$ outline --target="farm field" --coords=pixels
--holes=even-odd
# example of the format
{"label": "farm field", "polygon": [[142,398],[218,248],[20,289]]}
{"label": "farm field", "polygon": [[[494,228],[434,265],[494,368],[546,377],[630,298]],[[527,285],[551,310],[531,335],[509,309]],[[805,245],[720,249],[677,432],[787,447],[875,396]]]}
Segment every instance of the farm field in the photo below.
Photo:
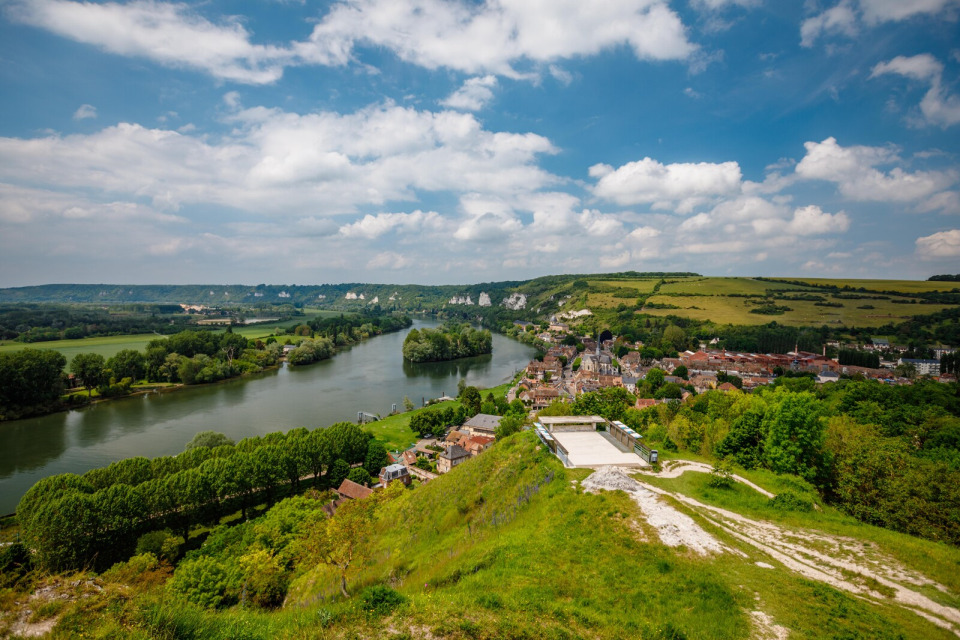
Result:
{"label": "farm field", "polygon": [[638,294],[648,293],[652,292],[656,284],[661,279],[657,278],[645,278],[633,280],[589,280],[588,282],[591,287],[608,287],[636,289]]}
{"label": "farm field", "polygon": [[756,280],[751,278],[729,277],[708,277],[706,278],[687,278],[675,281],[670,280],[659,289],[661,293],[716,295],[744,294],[749,295],[765,294],[767,290],[808,290],[805,287],[794,285]]}
{"label": "farm field", "polygon": [[[781,315],[769,315],[749,313],[755,306],[748,303],[748,299],[725,296],[670,296],[658,295],[650,298],[648,302],[675,305],[681,309],[644,309],[643,313],[659,316],[674,315],[725,324],[759,325],[775,321],[781,324],[800,326],[840,325],[849,326],[880,326],[890,323],[902,322],[913,315],[933,313],[953,307],[949,305],[927,304],[895,304],[888,300],[831,300],[831,302],[842,303],[843,307],[817,307],[813,301],[773,300],[776,305],[789,306],[792,310]],[[870,304],[874,309],[857,308]]]}
{"label": "farm field", "polygon": [[862,279],[836,279],[814,278],[784,278],[791,280],[801,281],[811,285],[859,288],[875,291],[892,291],[901,292],[906,294],[941,291],[952,291],[960,288],[960,282],[936,281],[886,280]]}
{"label": "farm field", "polygon": [[[151,340],[164,337],[159,334],[151,333],[110,336],[104,336],[67,340],[61,340],[32,343],[25,343],[10,341],[0,341],[0,352],[16,351],[28,348],[55,350],[64,354],[68,361],[68,366],[73,357],[79,353],[97,353],[108,359],[124,349],[133,349],[143,351]],[[234,328],[234,332],[251,339],[269,336],[277,329],[283,329],[307,322],[317,317],[326,317],[339,316],[342,312],[324,310],[308,309],[305,316],[282,322],[275,322]]]}
{"label": "farm field", "polygon": [[152,340],[162,336],[152,333],[146,334],[107,336],[33,343],[26,343],[7,341],[0,343],[0,352],[8,352],[21,350],[25,348],[52,350],[60,351],[68,359],[68,366],[73,357],[79,353],[96,353],[101,355],[105,358],[110,358],[120,351],[126,349],[144,350],[147,344]]}

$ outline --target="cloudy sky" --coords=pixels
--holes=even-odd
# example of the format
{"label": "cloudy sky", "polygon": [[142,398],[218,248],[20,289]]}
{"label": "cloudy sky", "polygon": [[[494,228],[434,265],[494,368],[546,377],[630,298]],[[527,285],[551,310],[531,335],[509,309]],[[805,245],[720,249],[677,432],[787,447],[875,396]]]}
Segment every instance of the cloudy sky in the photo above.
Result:
{"label": "cloudy sky", "polygon": [[0,13],[0,287],[57,282],[311,284],[334,282],[461,283],[616,270],[692,270],[703,274],[919,278],[960,268],[960,0],[370,0],[239,2],[4,0]]}

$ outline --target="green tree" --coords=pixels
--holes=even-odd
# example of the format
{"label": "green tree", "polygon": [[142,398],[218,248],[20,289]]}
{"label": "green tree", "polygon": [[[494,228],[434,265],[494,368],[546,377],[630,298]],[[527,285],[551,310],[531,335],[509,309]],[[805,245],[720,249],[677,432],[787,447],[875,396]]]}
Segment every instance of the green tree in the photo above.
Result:
{"label": "green tree", "polygon": [[823,445],[825,429],[821,417],[823,408],[811,392],[790,393],[784,389],[777,389],[763,420],[763,427],[767,434],[764,454],[769,468],[778,473],[792,473],[812,482],[821,479],[825,464]]}
{"label": "green tree", "polygon": [[330,486],[334,488],[338,487],[349,474],[350,472],[350,465],[343,458],[338,458],[332,465],[328,473]]}
{"label": "green tree", "polygon": [[496,439],[500,440],[520,431],[522,429],[524,422],[523,418],[515,415],[508,415],[503,417],[502,417],[498,426],[495,431]]}
{"label": "green tree", "polygon": [[106,368],[110,370],[113,377],[118,380],[125,378],[131,378],[134,382],[142,380],[146,374],[146,360],[143,354],[136,350],[132,349],[124,349],[106,361]]}
{"label": "green tree", "polygon": [[102,355],[92,353],[81,353],[74,356],[70,366],[71,371],[88,391],[88,395],[92,395],[92,388],[101,384],[104,380],[105,361]]}
{"label": "green tree", "polygon": [[355,467],[350,470],[346,478],[351,481],[364,486],[369,486],[372,481],[372,475],[364,467]]}
{"label": "green tree", "polygon": [[201,447],[212,448],[220,446],[234,446],[234,441],[224,434],[210,430],[198,432],[186,445],[185,451]]}
{"label": "green tree", "polygon": [[364,467],[371,476],[377,476],[382,468],[389,465],[389,457],[383,443],[375,439],[371,439],[369,443],[366,457],[364,463]]}
{"label": "green tree", "polygon": [[471,416],[480,413],[482,401],[480,392],[476,387],[472,386],[466,387],[461,395],[460,400],[463,406],[467,408]]}
{"label": "green tree", "polygon": [[658,388],[664,384],[665,373],[662,369],[656,368],[652,368],[646,373],[645,379],[651,386],[655,390],[660,389]]}

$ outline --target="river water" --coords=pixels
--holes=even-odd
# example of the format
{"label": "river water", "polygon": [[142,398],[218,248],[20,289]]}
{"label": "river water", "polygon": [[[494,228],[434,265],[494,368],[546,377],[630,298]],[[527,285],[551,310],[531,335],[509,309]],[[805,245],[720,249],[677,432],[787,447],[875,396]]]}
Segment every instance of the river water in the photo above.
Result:
{"label": "river water", "polygon": [[[287,367],[241,379],[169,392],[116,400],[78,410],[0,424],[0,515],[13,512],[23,494],[41,477],[62,473],[81,473],[130,456],[154,457],[179,453],[196,432],[207,430],[222,432],[235,440],[303,426],[311,429],[343,420],[356,421],[358,411],[387,415],[395,402],[402,412],[404,395],[419,405],[423,399],[456,394],[460,378],[480,388],[501,385],[533,358],[533,348],[494,333],[492,355],[439,363],[412,364],[403,362],[401,349],[407,330],[376,337],[342,351],[329,360],[298,368]],[[417,320],[414,328],[435,327],[437,322]]]}

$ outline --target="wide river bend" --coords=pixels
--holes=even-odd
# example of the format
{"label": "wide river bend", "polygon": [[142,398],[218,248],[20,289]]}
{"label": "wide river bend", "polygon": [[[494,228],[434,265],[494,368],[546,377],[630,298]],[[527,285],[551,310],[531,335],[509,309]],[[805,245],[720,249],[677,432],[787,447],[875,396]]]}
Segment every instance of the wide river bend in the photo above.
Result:
{"label": "wide river bend", "polygon": [[[42,477],[66,472],[81,473],[130,456],[154,457],[179,453],[195,433],[208,429],[224,433],[235,440],[303,426],[313,428],[343,420],[356,421],[358,411],[387,415],[395,402],[402,412],[404,395],[419,405],[423,399],[455,394],[461,377],[474,386],[489,387],[501,384],[529,362],[535,352],[531,347],[493,333],[493,354],[449,362],[412,365],[403,361],[401,349],[407,330],[373,338],[342,351],[329,360],[299,368],[288,367],[236,380],[111,401],[77,410],[0,424],[0,514],[12,513],[28,488]],[[434,321],[416,320],[414,328],[437,327]]]}

